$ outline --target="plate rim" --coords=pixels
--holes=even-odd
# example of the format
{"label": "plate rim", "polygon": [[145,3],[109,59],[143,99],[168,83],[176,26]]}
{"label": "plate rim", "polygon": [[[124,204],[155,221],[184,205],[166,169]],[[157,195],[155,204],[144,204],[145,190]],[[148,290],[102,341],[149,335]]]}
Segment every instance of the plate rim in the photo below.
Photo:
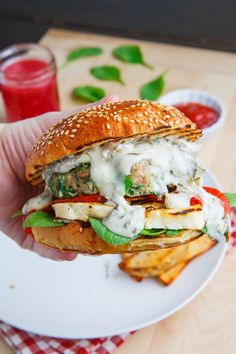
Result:
{"label": "plate rim", "polygon": [[[102,337],[108,337],[116,335],[121,335],[130,332],[145,328],[151,325],[159,322],[165,319],[174,314],[188,304],[198,296],[201,292],[209,283],[212,279],[218,270],[224,258],[226,252],[228,248],[228,243],[224,243],[219,257],[214,267],[200,287],[189,296],[183,301],[178,304],[164,314],[147,321],[141,323],[136,325],[126,327],[125,329],[118,331],[110,331],[104,332],[104,331],[100,334],[93,335],[89,335],[85,337],[78,337],[78,335],[73,334],[69,335],[69,334],[64,335],[60,334],[56,334],[47,330],[46,329],[46,333],[42,331],[34,330],[29,329],[27,325],[26,326],[20,321],[9,319],[4,318],[4,316],[0,315],[0,320],[20,330],[36,335],[61,339],[69,339],[73,340],[86,339],[92,339]],[[206,168],[205,172],[213,182],[215,187],[221,190],[221,185],[213,173]]]}

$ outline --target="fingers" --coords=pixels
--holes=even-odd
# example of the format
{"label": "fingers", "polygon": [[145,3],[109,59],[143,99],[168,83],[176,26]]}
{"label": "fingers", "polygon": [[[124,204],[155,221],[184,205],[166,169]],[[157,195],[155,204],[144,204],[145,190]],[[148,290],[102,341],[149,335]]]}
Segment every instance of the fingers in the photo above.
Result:
{"label": "fingers", "polygon": [[57,261],[70,261],[74,260],[77,256],[78,254],[74,252],[65,252],[48,247],[38,243],[34,241],[33,237],[27,236],[24,235],[24,238],[19,238],[14,240],[23,248],[32,251],[36,253],[40,256],[46,258]]}
{"label": "fingers", "polygon": [[34,244],[33,251],[39,255],[45,258],[48,258],[52,260],[59,261],[70,261],[74,260],[77,256],[77,253],[71,252],[61,252],[63,251],[53,249],[49,247],[38,244],[35,242]]}

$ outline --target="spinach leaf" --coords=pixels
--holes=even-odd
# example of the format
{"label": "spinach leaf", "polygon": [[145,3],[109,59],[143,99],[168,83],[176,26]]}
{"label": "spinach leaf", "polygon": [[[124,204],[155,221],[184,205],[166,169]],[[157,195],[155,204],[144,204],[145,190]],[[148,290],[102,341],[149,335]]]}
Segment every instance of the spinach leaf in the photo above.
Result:
{"label": "spinach leaf", "polygon": [[21,210],[16,210],[18,211],[13,212],[10,217],[13,218],[15,218],[19,216],[22,216],[23,214]]}
{"label": "spinach leaf", "polygon": [[147,83],[142,86],[140,90],[140,96],[142,99],[155,100],[159,98],[163,91],[165,86],[165,79],[164,77],[165,73],[164,73],[158,77],[154,80]]}
{"label": "spinach leaf", "polygon": [[116,81],[122,84],[124,84],[123,80],[121,78],[120,69],[114,66],[98,66],[96,67],[91,68],[90,73],[96,78],[100,80]]}
{"label": "spinach leaf", "polygon": [[101,48],[97,47],[82,47],[71,51],[72,52],[69,52],[67,56],[67,60],[68,62],[76,60],[81,58],[93,56],[97,56],[101,54],[102,54],[103,50]]}
{"label": "spinach leaf", "polygon": [[64,224],[63,222],[55,221],[54,218],[55,218],[53,214],[48,213],[41,211],[37,211],[28,215],[26,219],[24,220],[23,225],[24,228],[36,226],[42,227],[57,226],[63,226]]}
{"label": "spinach leaf", "polygon": [[78,98],[85,100],[89,102],[93,102],[97,101],[101,99],[106,95],[105,91],[101,88],[93,86],[77,86],[79,87],[75,87],[72,92],[73,96],[73,97]]}
{"label": "spinach leaf", "polygon": [[106,227],[100,220],[93,218],[89,218],[89,223],[90,221],[91,226],[96,233],[101,238],[106,242],[113,245],[118,245],[127,244],[131,242],[133,238],[125,237],[118,234],[114,233],[108,229]]}
{"label": "spinach leaf", "polygon": [[134,45],[125,45],[115,48],[113,51],[113,56],[122,61],[128,63],[137,64],[141,64],[147,67],[152,69],[153,68],[144,61],[142,53],[139,47]]}
{"label": "spinach leaf", "polygon": [[146,236],[155,237],[160,235],[164,233],[165,231],[165,229],[156,229],[152,228],[154,229],[144,229],[139,233],[142,235]]}
{"label": "spinach leaf", "polygon": [[232,193],[224,193],[224,194],[228,200],[230,204],[231,207],[236,206],[236,194]]}
{"label": "spinach leaf", "polygon": [[88,57],[100,55],[103,51],[101,48],[97,47],[82,47],[73,50],[68,53],[65,63],[60,66],[59,69],[60,70],[64,68],[66,66],[73,61],[83,58]]}
{"label": "spinach leaf", "polygon": [[132,185],[132,181],[130,177],[131,176],[126,176],[125,179],[125,194],[127,194],[129,190]]}
{"label": "spinach leaf", "polygon": [[206,226],[200,230],[205,234],[209,233],[208,232],[208,230]]}
{"label": "spinach leaf", "polygon": [[168,236],[176,236],[182,232],[183,230],[182,229],[176,230],[171,230],[169,229],[165,231],[165,235]]}

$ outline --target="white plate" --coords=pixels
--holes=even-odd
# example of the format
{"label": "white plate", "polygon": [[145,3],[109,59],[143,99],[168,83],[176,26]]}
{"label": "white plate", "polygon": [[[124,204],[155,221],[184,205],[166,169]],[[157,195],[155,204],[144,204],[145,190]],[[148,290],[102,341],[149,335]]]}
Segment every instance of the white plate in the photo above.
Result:
{"label": "white plate", "polygon": [[[30,252],[22,250],[6,237],[0,234],[0,318],[10,324],[22,329],[47,336],[70,338],[93,338],[122,333],[141,328],[163,319],[177,311],[190,301],[205,287],[216,271],[222,261],[226,248],[223,241],[204,255],[192,261],[175,282],[169,287],[162,286],[152,279],[137,283],[119,270],[117,264],[120,260],[120,256],[102,256],[98,257],[80,256],[76,261],[69,263],[46,260]],[[207,173],[204,184],[219,187],[212,175]]]}

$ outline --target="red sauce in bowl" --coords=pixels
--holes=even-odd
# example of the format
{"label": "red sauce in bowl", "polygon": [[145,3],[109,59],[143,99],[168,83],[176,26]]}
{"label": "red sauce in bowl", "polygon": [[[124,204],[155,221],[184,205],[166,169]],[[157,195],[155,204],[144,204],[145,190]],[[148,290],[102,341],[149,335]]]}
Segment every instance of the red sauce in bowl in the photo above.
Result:
{"label": "red sauce in bowl", "polygon": [[203,129],[208,127],[215,123],[218,119],[219,118],[219,114],[214,108],[198,103],[190,102],[188,103],[179,104],[175,105],[175,107],[185,114],[189,119],[195,123],[199,129]]}

